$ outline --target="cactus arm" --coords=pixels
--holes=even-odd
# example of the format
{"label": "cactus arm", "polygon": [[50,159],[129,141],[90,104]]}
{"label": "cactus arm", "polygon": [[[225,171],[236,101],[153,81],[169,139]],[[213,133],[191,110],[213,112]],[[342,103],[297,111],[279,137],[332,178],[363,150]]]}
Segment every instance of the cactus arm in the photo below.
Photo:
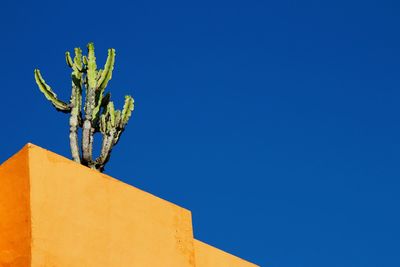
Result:
{"label": "cactus arm", "polygon": [[115,124],[116,120],[115,120],[117,115],[121,111],[115,111],[114,105],[112,101],[110,101],[105,109],[105,113],[100,116],[100,130],[103,136],[101,149],[99,157],[95,160],[95,165],[98,170],[103,171],[105,165],[108,161],[110,157],[111,152],[115,142],[114,138],[116,135],[117,129]]}
{"label": "cactus arm", "polygon": [[92,155],[89,153],[93,150],[90,149],[91,141],[90,132],[91,134],[91,124],[89,120],[84,120],[83,124],[82,133],[82,151],[83,163],[85,164],[89,164],[92,160]]}
{"label": "cactus arm", "polygon": [[74,74],[80,78],[82,78],[81,72],[83,71],[82,53],[82,50],[80,48],[76,48],[74,49],[75,55],[73,64],[73,68]]}
{"label": "cactus arm", "polygon": [[105,116],[103,113],[100,117],[99,128],[100,131],[104,136],[106,132],[106,121]]}
{"label": "cactus arm", "polygon": [[112,73],[114,68],[115,58],[115,49],[108,49],[108,56],[104,67],[104,71],[102,71],[100,78],[98,82],[98,86],[99,90],[104,90],[107,86],[112,77]]}
{"label": "cactus arm", "polygon": [[75,90],[75,93],[76,99],[71,103],[75,109],[75,113],[79,118],[81,120],[82,97],[82,91],[83,77],[82,73],[84,66],[82,62],[82,50],[79,48],[75,48],[75,53],[73,69],[72,76],[72,94],[73,96]]}
{"label": "cactus arm", "polygon": [[116,110],[115,113],[115,125],[118,129],[120,124],[121,118],[121,112],[120,110]]}
{"label": "cactus arm", "polygon": [[88,165],[90,168],[94,168],[94,164],[95,162],[93,160],[93,148],[94,138],[95,128],[92,127],[90,130],[89,135],[89,148],[90,162],[89,160]]}
{"label": "cactus arm", "polygon": [[95,88],[97,83],[96,79],[97,75],[97,70],[96,59],[95,54],[94,47],[93,43],[89,43],[87,46],[88,50],[87,67],[88,68],[87,71],[88,82],[89,88],[93,89]]}
{"label": "cactus arm", "polygon": [[83,69],[82,58],[82,52],[80,48],[75,48],[75,56],[73,61],[72,66],[73,71],[71,75],[72,81],[72,90],[70,103],[72,107],[70,119],[70,145],[72,157],[74,161],[79,163],[81,162],[79,150],[78,137],[78,128],[81,120],[82,90],[82,75],[81,70]]}
{"label": "cactus arm", "polygon": [[108,56],[106,62],[104,66],[104,70],[100,70],[97,72],[97,76],[96,81],[97,79],[96,98],[95,96],[96,105],[92,113],[92,118],[95,120],[101,108],[104,91],[105,89],[112,77],[112,73],[114,68],[115,58],[115,50],[113,49],[109,49],[108,52]]}
{"label": "cactus arm", "polygon": [[95,93],[97,81],[96,79],[97,75],[96,64],[96,59],[94,51],[94,47],[93,43],[89,43],[88,46],[88,55],[87,62],[88,60],[87,71],[87,77],[86,75],[87,81],[87,91],[85,107],[85,118],[89,120],[92,120],[92,114],[93,110],[95,107]]}
{"label": "cactus arm", "polygon": [[109,120],[111,124],[111,127],[115,127],[115,110],[114,105],[112,101],[111,100],[107,106],[107,112],[109,115]]}
{"label": "cactus arm", "polygon": [[94,131],[92,130],[91,123],[89,120],[84,120],[82,128],[82,156],[84,164],[91,164],[92,160],[92,150],[93,138],[92,136]]}
{"label": "cactus arm", "polygon": [[90,165],[93,163],[92,158],[93,136],[95,130],[92,125],[93,120],[92,113],[95,106],[95,91],[97,82],[96,77],[97,77],[96,64],[96,60],[93,43],[89,43],[87,47],[88,48],[87,67],[87,90],[85,106],[85,119],[83,124],[82,135],[82,155],[84,163]]}
{"label": "cactus arm", "polygon": [[73,84],[72,95],[71,99],[72,109],[69,124],[70,122],[70,132],[69,136],[70,140],[70,145],[72,157],[74,161],[79,163],[81,162],[79,150],[78,137],[78,133],[80,110],[80,105],[81,99],[80,95],[81,91],[79,87]]}
{"label": "cactus arm", "polygon": [[[113,127],[109,117],[108,119],[102,121],[103,126],[102,128],[106,130],[102,132],[103,135],[101,151],[99,156],[96,160],[95,162],[96,170],[97,168],[100,172],[104,171],[104,167],[109,160],[111,155],[112,150],[116,142],[115,137],[116,137],[117,129]],[[107,115],[102,115],[102,119],[108,117]]]}
{"label": "cactus arm", "polygon": [[103,136],[101,151],[100,156],[96,159],[95,164],[96,170],[97,168],[100,172],[104,171],[104,167],[108,161],[109,161],[114,144],[115,144],[113,134],[114,136],[114,130],[111,131],[111,132]]}
{"label": "cactus arm", "polygon": [[134,100],[131,96],[127,95],[126,97],[125,95],[125,101],[122,112],[121,116],[120,127],[123,128],[125,127],[128,122],[133,110],[134,110]]}
{"label": "cactus arm", "polygon": [[101,90],[96,92],[95,101],[96,104],[94,108],[93,107],[92,116],[93,120],[97,120],[96,119],[98,116],[101,106],[102,108],[103,97],[104,99],[103,92],[105,90]]}
{"label": "cactus arm", "polygon": [[67,65],[72,68],[73,66],[73,62],[69,52],[66,52],[65,55]]}
{"label": "cactus arm", "polygon": [[40,90],[44,95],[53,105],[57,110],[65,113],[69,113],[71,111],[71,107],[66,103],[58,99],[56,94],[54,93],[49,85],[47,85],[40,72],[37,68],[34,71],[35,80]]}

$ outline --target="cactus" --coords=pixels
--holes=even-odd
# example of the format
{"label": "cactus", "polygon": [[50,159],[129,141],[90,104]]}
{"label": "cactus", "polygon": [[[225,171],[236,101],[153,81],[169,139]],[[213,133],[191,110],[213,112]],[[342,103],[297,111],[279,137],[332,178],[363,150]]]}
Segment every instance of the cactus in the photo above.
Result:
{"label": "cactus", "polygon": [[[93,42],[87,45],[88,52],[87,56],[82,55],[82,51],[79,47],[74,49],[75,55],[73,59],[68,51],[64,54],[67,65],[72,69],[71,77],[72,81],[72,90],[69,103],[60,100],[48,84],[46,83],[38,69],[34,70],[35,80],[40,90],[58,111],[70,114],[70,134],[69,134],[72,159],[77,162],[101,172],[104,171],[104,166],[109,160],[113,148],[117,143],[129,120],[134,109],[134,99],[130,96],[125,96],[125,102],[122,110],[115,110],[114,104],[110,99],[110,93],[104,94],[107,86],[112,77],[115,60],[115,49],[108,49],[108,54],[104,69],[97,69],[95,53]],[[100,154],[95,160],[93,156],[94,133],[101,133],[103,137]],[[81,149],[79,149],[79,138],[78,136],[79,128],[82,128]],[[82,98],[83,87],[85,94],[85,101],[83,105]]]}

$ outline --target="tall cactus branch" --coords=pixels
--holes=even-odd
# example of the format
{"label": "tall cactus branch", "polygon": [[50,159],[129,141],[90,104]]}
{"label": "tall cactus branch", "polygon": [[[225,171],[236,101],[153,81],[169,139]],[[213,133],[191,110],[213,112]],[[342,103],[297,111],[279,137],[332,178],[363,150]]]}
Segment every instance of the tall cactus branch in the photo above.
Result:
{"label": "tall cactus branch", "polygon": [[66,53],[67,63],[73,70],[71,75],[72,81],[72,89],[71,98],[70,102],[72,107],[70,119],[70,144],[71,152],[73,160],[80,163],[81,159],[79,151],[78,130],[79,124],[82,119],[81,117],[82,87],[82,71],[83,67],[82,60],[82,52],[80,48],[75,48],[75,55],[73,63],[68,52]]}
{"label": "tall cactus branch", "polygon": [[86,101],[84,109],[85,113],[85,118],[83,123],[82,142],[82,153],[83,161],[90,167],[92,167],[92,156],[93,138],[92,138],[94,131],[92,125],[92,112],[95,107],[95,94],[97,82],[96,80],[97,74],[97,68],[93,42],[87,45],[88,51],[87,79],[86,86]]}
{"label": "tall cactus branch", "polygon": [[[112,76],[115,60],[115,49],[109,49],[107,59],[103,70],[97,68],[93,42],[87,45],[88,52],[87,56],[82,55],[82,51],[79,47],[74,49],[75,55],[73,59],[68,51],[65,55],[66,64],[72,69],[71,77],[72,81],[72,90],[69,104],[57,98],[57,96],[48,84],[44,80],[39,70],[35,69],[35,80],[40,90],[58,111],[70,114],[69,125],[70,123],[70,147],[73,160],[98,171],[103,171],[105,164],[109,161],[112,149],[117,144],[122,133],[125,129],[134,107],[134,99],[130,96],[126,96],[123,110],[115,110],[113,102],[110,99],[110,93],[104,94],[106,88]],[[93,152],[94,133],[99,132],[103,135],[101,150],[99,155],[94,161]],[[81,127],[82,135],[81,147],[79,150],[79,136],[78,132]],[[82,95],[83,87],[85,87],[85,102],[82,106]]]}

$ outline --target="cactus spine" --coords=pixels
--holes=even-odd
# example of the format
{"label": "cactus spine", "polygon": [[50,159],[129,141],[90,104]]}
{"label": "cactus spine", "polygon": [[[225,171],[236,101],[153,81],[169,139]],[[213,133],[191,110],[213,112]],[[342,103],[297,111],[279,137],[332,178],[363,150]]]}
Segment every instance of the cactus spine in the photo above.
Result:
{"label": "cactus spine", "polygon": [[[36,82],[40,90],[58,111],[70,114],[69,124],[70,126],[70,147],[73,160],[84,165],[102,172],[106,163],[108,162],[112,149],[117,143],[129,120],[134,109],[134,99],[130,96],[125,96],[125,102],[122,110],[115,110],[114,104],[110,99],[110,93],[104,94],[109,81],[111,80],[115,61],[115,49],[108,49],[107,59],[103,69],[97,69],[95,53],[93,42],[87,45],[88,52],[88,56],[83,56],[81,48],[74,48],[75,55],[73,60],[69,52],[64,53],[67,65],[72,69],[71,77],[72,81],[72,88],[71,97],[69,103],[60,100],[48,84],[46,83],[38,69],[33,70]],[[103,136],[100,154],[95,160],[93,157],[93,151],[94,133],[100,132]],[[81,152],[79,148],[79,128],[82,128]],[[85,90],[85,101],[83,106],[82,99],[83,87]],[[83,108],[84,116],[81,113]]]}

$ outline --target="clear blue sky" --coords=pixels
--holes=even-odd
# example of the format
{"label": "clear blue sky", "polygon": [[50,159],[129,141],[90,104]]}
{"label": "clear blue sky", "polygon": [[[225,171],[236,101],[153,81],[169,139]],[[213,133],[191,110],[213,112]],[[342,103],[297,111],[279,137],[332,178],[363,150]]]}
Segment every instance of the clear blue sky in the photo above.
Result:
{"label": "clear blue sky", "polygon": [[45,78],[63,99],[70,99],[70,72],[64,61],[64,52],[94,40],[100,66],[105,59],[107,48],[114,47],[117,51],[116,70],[109,87],[117,104],[121,106],[124,94],[134,94],[137,106],[131,122],[114,151],[106,173],[182,206],[192,210],[196,237],[215,246],[264,266],[283,267],[365,267],[400,266],[400,179],[400,1],[174,1],[18,1],[4,0],[0,9],[2,62],[0,66],[1,84],[1,162],[27,143],[31,142],[69,157],[68,136],[68,116],[56,112],[37,89],[33,77],[33,69],[39,66]]}

